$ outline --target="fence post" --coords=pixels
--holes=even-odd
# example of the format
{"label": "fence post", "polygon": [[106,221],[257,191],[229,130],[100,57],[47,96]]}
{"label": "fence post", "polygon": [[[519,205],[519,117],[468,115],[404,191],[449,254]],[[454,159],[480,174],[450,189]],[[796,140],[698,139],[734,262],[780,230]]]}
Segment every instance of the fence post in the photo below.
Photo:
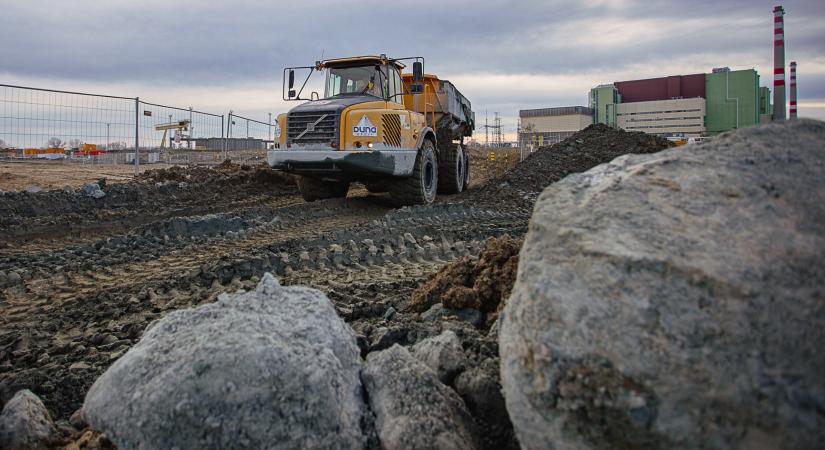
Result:
{"label": "fence post", "polygon": [[135,121],[136,119],[135,128],[135,143],[134,160],[135,176],[137,177],[139,174],[139,122],[140,112],[139,103],[140,105],[139,97],[135,97]]}
{"label": "fence post", "polygon": [[189,109],[189,139],[187,142],[187,147],[188,149],[192,149],[192,141],[194,134],[193,113],[193,107],[190,106]]}
{"label": "fence post", "polygon": [[[227,122],[227,141],[232,138],[232,131],[233,119],[232,121],[233,114],[232,110],[230,110],[228,115]],[[228,159],[228,154],[225,154],[225,159]],[[227,146],[228,147],[228,143]],[[227,149],[228,152],[228,148]]]}
{"label": "fence post", "polygon": [[222,148],[224,157],[224,161],[226,158],[226,141],[224,125],[225,125],[224,120],[225,115],[221,115],[221,138]]}

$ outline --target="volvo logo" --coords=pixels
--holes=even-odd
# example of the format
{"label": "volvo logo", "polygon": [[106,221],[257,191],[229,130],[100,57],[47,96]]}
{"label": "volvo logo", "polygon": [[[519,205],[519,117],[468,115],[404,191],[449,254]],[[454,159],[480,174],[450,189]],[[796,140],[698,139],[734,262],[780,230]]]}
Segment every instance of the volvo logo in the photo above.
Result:
{"label": "volvo logo", "polygon": [[324,114],[313,123],[308,123],[306,129],[293,139],[297,140],[302,138],[306,133],[315,131],[315,126],[317,125],[328,116],[328,114]]}

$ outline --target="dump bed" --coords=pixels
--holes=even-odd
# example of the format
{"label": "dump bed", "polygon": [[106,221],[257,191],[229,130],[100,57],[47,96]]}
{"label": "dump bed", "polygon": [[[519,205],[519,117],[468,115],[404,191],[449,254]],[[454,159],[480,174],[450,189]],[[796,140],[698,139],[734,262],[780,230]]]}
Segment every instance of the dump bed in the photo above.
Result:
{"label": "dump bed", "polygon": [[[475,126],[475,120],[470,101],[450,82],[446,80],[440,80],[437,76],[430,74],[425,74],[423,82],[423,91],[417,95],[404,95],[404,104],[407,109],[421,113],[434,114],[434,122],[444,124],[447,115],[453,120],[446,120],[451,123],[464,125],[466,136],[470,135]],[[413,83],[412,74],[402,74],[402,78],[405,88],[405,92],[413,91],[412,87]]]}

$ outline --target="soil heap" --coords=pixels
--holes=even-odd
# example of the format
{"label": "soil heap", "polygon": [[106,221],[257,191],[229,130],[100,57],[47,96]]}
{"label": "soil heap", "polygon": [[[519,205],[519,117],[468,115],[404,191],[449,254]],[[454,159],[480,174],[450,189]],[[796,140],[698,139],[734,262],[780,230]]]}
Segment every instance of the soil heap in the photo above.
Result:
{"label": "soil heap", "polygon": [[490,325],[496,319],[514,284],[518,265],[518,254],[523,240],[504,235],[500,238],[488,238],[478,258],[466,257],[452,263],[430,276],[425,283],[412,294],[410,309],[417,312],[423,312],[436,303],[441,303],[445,308],[454,309],[473,308],[486,315],[486,324]]}
{"label": "soil heap", "polygon": [[468,196],[475,200],[498,203],[511,201],[520,203],[525,202],[532,204],[545,187],[562,179],[570,174],[584,172],[596,166],[610,161],[621,155],[654,153],[675,146],[671,141],[641,132],[630,132],[609,127],[603,124],[593,124],[560,143],[540,148],[513,169],[500,178],[490,180]]}

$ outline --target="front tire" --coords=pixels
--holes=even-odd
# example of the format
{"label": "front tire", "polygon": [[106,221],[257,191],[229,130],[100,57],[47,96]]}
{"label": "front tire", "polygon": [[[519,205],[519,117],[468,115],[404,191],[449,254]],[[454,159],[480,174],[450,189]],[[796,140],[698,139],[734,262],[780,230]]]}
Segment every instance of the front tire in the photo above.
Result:
{"label": "front tire", "polygon": [[324,199],[346,197],[349,187],[349,182],[335,182],[327,181],[305,176],[298,176],[297,181],[298,188],[304,200],[308,202]]}
{"label": "front tire", "polygon": [[417,153],[414,169],[411,176],[396,180],[388,186],[392,202],[399,206],[432,203],[436,196],[438,181],[438,165],[433,142],[427,138]]}

